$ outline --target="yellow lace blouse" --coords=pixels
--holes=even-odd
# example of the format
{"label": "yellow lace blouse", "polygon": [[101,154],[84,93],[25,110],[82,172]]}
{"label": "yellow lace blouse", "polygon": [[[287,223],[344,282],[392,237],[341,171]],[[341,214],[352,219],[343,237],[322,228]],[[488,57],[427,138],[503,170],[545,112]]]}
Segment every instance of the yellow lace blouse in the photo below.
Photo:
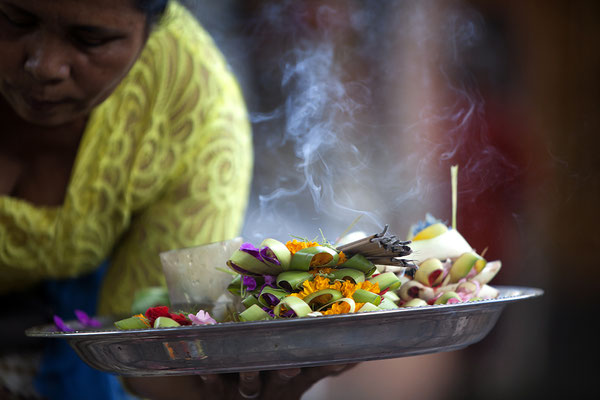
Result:
{"label": "yellow lace blouse", "polygon": [[93,270],[110,258],[110,266],[101,289],[99,308],[100,314],[128,314],[135,288],[165,283],[158,253],[165,250],[192,246],[234,237],[239,234],[247,201],[252,169],[252,145],[249,125],[239,88],[222,57],[207,34],[181,5],[172,2],[164,19],[152,34],[140,58],[114,93],[93,111],[80,144],[63,205],[59,207],[37,207],[21,199],[0,195],[0,293],[23,289],[47,278],[75,277]]}

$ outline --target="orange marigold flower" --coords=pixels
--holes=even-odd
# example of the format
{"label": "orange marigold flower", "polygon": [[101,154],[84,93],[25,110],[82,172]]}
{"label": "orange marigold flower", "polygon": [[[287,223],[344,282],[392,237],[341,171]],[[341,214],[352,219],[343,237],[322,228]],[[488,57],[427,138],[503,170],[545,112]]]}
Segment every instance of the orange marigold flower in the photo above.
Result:
{"label": "orange marigold flower", "polygon": [[295,239],[286,243],[286,246],[291,253],[294,254],[298,251],[306,248],[311,247],[320,246],[320,244],[316,242],[306,241],[299,241]]}
{"label": "orange marigold flower", "polygon": [[[348,313],[350,312],[350,306],[348,303],[344,302],[337,302],[339,303],[334,303],[328,310],[322,311],[323,316],[324,315],[334,315]],[[356,306],[361,305],[361,307],[364,303],[357,303]],[[355,308],[355,311],[359,309]]]}
{"label": "orange marigold flower", "polygon": [[333,268],[325,267],[320,268],[316,267],[318,268],[310,268],[308,272],[314,275],[321,274],[331,274],[334,270]]}
{"label": "orange marigold flower", "polygon": [[337,281],[331,284],[328,278],[321,276],[316,276],[312,281],[308,280],[303,282],[303,290],[297,293],[291,294],[302,299],[307,296],[311,294],[320,290],[327,289],[334,289],[340,291],[342,286],[341,282]]}
{"label": "orange marigold flower", "polygon": [[379,287],[378,283],[373,284],[367,281],[361,282],[355,284],[348,280],[343,283],[341,288],[341,292],[344,297],[352,298],[353,294],[357,289],[361,289],[372,292],[378,294],[380,293]]}
{"label": "orange marigold flower", "polygon": [[337,264],[338,265],[340,265],[346,262],[347,261],[347,257],[346,256],[343,252],[344,251],[340,251],[339,254],[339,258]]}
{"label": "orange marigold flower", "polygon": [[312,259],[310,263],[310,267],[316,267],[327,264],[333,259],[332,255],[328,253],[320,253],[315,255]]}
{"label": "orange marigold flower", "polygon": [[[291,293],[291,296],[297,297],[303,299],[309,295],[318,291],[326,289],[332,289],[340,291],[345,298],[352,298],[357,289],[363,289],[377,294],[381,293],[378,283],[373,284],[367,281],[355,283],[349,280],[344,281],[336,280],[332,282],[326,276],[315,275],[314,280],[307,280],[303,282],[303,286],[301,291],[296,293]],[[325,315],[330,315],[341,314],[350,312],[350,306],[345,302],[334,303],[328,310],[321,311]],[[327,268],[310,270],[313,274],[322,273],[328,273],[333,269]],[[365,303],[356,303],[355,311],[358,311]],[[322,303],[322,299],[314,299],[318,303]]]}
{"label": "orange marigold flower", "polygon": [[302,299],[311,294],[319,290],[325,289],[329,288],[329,280],[326,278],[320,276],[316,276],[313,280],[307,280],[303,282],[303,289],[299,292],[290,294],[293,296],[298,297]]}

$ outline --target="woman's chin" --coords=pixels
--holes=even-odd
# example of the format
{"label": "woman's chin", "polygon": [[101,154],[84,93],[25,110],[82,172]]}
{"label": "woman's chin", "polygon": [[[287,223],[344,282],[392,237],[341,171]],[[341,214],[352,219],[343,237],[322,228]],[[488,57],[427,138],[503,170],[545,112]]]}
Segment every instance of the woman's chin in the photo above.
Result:
{"label": "woman's chin", "polygon": [[73,108],[72,104],[66,102],[60,103],[45,103],[41,102],[39,103],[29,104],[16,110],[18,115],[26,122],[34,125],[46,127],[56,127],[71,123],[82,118]]}

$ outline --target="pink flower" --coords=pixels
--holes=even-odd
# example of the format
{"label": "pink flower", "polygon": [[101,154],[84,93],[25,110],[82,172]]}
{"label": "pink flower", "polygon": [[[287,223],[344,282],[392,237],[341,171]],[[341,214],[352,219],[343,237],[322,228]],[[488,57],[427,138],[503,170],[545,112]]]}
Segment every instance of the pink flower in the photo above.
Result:
{"label": "pink flower", "polygon": [[215,324],[217,323],[208,313],[203,310],[200,310],[196,315],[192,314],[187,315],[192,322],[192,325],[206,325]]}

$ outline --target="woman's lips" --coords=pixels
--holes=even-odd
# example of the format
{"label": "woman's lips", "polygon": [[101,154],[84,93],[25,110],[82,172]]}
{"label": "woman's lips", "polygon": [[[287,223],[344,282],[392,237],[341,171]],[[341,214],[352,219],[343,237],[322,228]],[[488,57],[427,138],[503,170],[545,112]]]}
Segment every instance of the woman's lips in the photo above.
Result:
{"label": "woman's lips", "polygon": [[32,111],[48,113],[53,111],[66,105],[77,103],[76,98],[65,93],[50,93],[49,88],[41,87],[37,87],[25,84],[16,84],[9,82],[0,82],[0,86],[13,100],[13,105],[19,108],[24,107]]}
{"label": "woman's lips", "polygon": [[25,101],[29,107],[33,110],[43,112],[48,112],[70,103],[72,103],[72,99],[50,99],[30,97],[25,99]]}

